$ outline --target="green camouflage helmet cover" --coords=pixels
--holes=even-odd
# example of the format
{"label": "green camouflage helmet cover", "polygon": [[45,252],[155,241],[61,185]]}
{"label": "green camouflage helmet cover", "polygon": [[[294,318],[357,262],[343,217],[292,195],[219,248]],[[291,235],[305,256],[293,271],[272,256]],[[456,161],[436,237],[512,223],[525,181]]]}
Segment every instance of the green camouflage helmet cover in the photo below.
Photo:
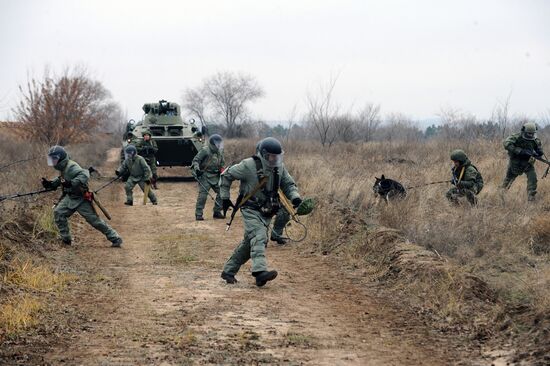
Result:
{"label": "green camouflage helmet cover", "polygon": [[450,159],[453,161],[457,161],[461,163],[465,163],[468,158],[464,151],[460,149],[457,149],[451,152]]}
{"label": "green camouflage helmet cover", "polygon": [[315,205],[315,201],[311,198],[305,198],[301,204],[300,204],[296,210],[296,214],[301,216],[310,214],[314,209],[316,204]]}
{"label": "green camouflage helmet cover", "polygon": [[536,134],[537,128],[536,124],[531,122],[528,122],[523,125],[521,130],[522,134],[522,137],[527,140],[533,140],[536,138]]}

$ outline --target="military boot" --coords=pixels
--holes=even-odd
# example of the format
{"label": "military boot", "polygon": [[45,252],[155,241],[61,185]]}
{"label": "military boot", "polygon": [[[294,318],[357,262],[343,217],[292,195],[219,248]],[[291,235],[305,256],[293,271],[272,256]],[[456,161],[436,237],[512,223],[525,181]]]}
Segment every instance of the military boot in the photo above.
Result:
{"label": "military boot", "polygon": [[64,238],[63,240],[62,238],[62,243],[65,245],[69,246],[72,245],[72,240],[69,238]]}
{"label": "military boot", "polygon": [[196,215],[196,221],[203,221],[204,219],[202,215]]}
{"label": "military boot", "polygon": [[276,237],[272,235],[270,238],[271,241],[274,241],[278,243],[276,244],[283,245],[284,245],[288,243],[288,239],[283,237]]}
{"label": "military boot", "polygon": [[223,219],[226,217],[220,212],[214,212],[213,214],[213,218],[216,219]]}
{"label": "military boot", "polygon": [[257,286],[260,287],[264,286],[267,282],[273,280],[277,277],[278,273],[278,272],[274,270],[272,271],[268,271],[254,272],[251,274],[255,277]]}
{"label": "military boot", "polygon": [[124,203],[124,204],[129,206],[133,206],[133,202],[131,201],[127,201],[125,202]]}
{"label": "military boot", "polygon": [[229,284],[234,284],[238,282],[234,275],[228,274],[230,273],[222,272],[221,274],[221,278],[227,282]]}
{"label": "military boot", "polygon": [[123,242],[122,237],[121,239],[120,237],[112,241],[112,243],[111,247],[121,247],[121,246]]}

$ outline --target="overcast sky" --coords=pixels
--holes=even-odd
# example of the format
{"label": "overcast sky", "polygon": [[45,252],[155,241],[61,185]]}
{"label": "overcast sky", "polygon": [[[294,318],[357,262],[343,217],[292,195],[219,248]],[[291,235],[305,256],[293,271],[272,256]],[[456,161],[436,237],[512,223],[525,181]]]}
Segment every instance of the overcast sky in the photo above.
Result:
{"label": "overcast sky", "polygon": [[252,106],[253,114],[266,120],[284,120],[295,105],[302,112],[306,93],[335,75],[339,75],[336,90],[337,99],[344,108],[358,107],[367,102],[380,103],[383,113],[402,112],[416,119],[432,118],[444,107],[453,107],[487,118],[497,101],[505,99],[511,93],[512,112],[539,116],[550,108],[550,1],[540,0],[349,0],[273,1],[245,0],[144,1],[94,0],[86,1],[0,0],[0,119],[6,119],[18,98],[17,85],[25,82],[28,74],[41,75],[46,64],[57,70],[67,65],[85,64],[110,91],[132,118],[140,118],[142,103],[164,99],[180,102],[184,88],[198,85],[203,78],[223,70],[247,72],[256,77],[265,90],[266,96]]}

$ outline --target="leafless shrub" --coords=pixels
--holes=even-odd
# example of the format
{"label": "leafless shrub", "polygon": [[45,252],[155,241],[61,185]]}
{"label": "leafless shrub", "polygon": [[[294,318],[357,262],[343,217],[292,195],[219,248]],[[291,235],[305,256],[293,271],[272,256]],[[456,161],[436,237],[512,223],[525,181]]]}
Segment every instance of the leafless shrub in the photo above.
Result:
{"label": "leafless shrub", "polygon": [[14,111],[16,117],[19,122],[23,123],[29,137],[34,140],[49,144],[57,144],[64,145],[73,141],[82,134],[90,134],[110,124],[120,112],[118,105],[110,100],[110,94],[100,82],[91,79],[84,68],[68,68],[58,75],[46,70],[42,79],[31,78],[25,85],[18,86],[22,98]]}
{"label": "leafless shrub", "polygon": [[189,112],[195,116],[202,122],[210,122],[211,119],[216,122],[220,122],[225,124],[225,135],[228,137],[237,137],[241,136],[239,126],[240,124],[249,120],[247,105],[256,100],[264,95],[264,91],[253,76],[242,73],[226,72],[219,72],[212,76],[204,80],[200,86],[194,89],[187,89],[184,95],[183,105]]}

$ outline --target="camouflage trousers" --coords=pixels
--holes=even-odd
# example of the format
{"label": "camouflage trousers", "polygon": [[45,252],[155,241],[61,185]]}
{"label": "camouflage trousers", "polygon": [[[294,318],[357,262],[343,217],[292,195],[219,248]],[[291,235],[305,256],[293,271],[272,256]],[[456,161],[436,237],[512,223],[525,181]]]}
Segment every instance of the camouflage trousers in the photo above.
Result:
{"label": "camouflage trousers", "polygon": [[203,177],[198,178],[198,194],[196,204],[195,215],[203,217],[203,211],[207,201],[208,197],[208,192],[212,189],[216,194],[213,211],[215,213],[222,213],[222,201],[219,194],[220,190],[219,188],[218,179],[210,179],[207,177],[201,176]]}
{"label": "camouflage trousers", "polygon": [[263,217],[259,211],[247,208],[241,210],[245,230],[243,239],[237,247],[225,265],[223,271],[232,275],[236,275],[242,265],[252,258],[252,272],[268,271],[266,256],[265,255],[267,240],[267,229],[272,218]]}
{"label": "camouflage trousers", "polygon": [[157,177],[157,172],[156,157],[152,156],[154,157],[149,157],[145,158],[145,160],[150,168],[153,176],[156,177]]}
{"label": "camouflage trousers", "polygon": [[[132,202],[133,204],[133,190],[136,184],[140,187],[143,192],[145,188],[145,184],[144,180],[130,177],[126,182],[125,184],[126,200],[128,202]],[[156,195],[154,193],[152,189],[150,189],[149,192],[148,197],[152,203],[156,203],[157,201]]]}
{"label": "camouflage trousers", "polygon": [[521,175],[525,174],[527,178],[527,191],[529,200],[533,200],[537,192],[537,176],[535,168],[533,164],[511,160],[509,163],[507,170],[506,175],[500,188],[509,189],[516,178]]}
{"label": "camouflage trousers", "polygon": [[475,192],[473,190],[462,188],[452,187],[446,194],[447,199],[451,202],[457,204],[459,203],[459,199],[462,197],[466,197],[466,198],[471,205],[475,205],[477,204],[477,200]]}
{"label": "camouflage trousers", "polygon": [[84,200],[79,204],[75,206],[73,199],[66,196],[58,203],[54,209],[54,218],[56,225],[59,229],[60,235],[63,240],[72,240],[68,218],[77,212],[93,227],[105,235],[109,241],[113,241],[119,238],[119,236],[116,231],[109,226],[105,221],[100,218],[94,210],[91,203],[88,201]]}
{"label": "camouflage trousers", "polygon": [[284,236],[284,229],[289,221],[290,221],[290,214],[283,208],[281,208],[277,213],[277,214],[274,221],[273,226],[271,233],[271,239],[275,240]]}

